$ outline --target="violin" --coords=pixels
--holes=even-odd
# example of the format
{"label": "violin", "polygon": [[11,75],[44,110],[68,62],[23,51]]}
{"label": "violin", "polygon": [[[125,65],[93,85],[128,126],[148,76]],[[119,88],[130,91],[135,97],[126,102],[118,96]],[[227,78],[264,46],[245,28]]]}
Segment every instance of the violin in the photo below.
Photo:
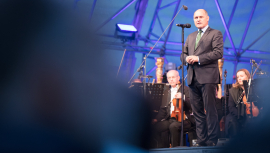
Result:
{"label": "violin", "polygon": [[[243,102],[246,106],[246,114],[250,115],[251,114],[250,109],[250,102],[247,102],[247,97],[246,99],[245,91],[243,91],[240,97],[243,98]],[[259,114],[259,110],[257,106],[256,107],[252,101],[252,115],[253,117],[257,117]]]}
{"label": "violin", "polygon": [[[246,114],[250,114],[249,115],[251,114],[250,109],[250,102],[247,102],[246,95],[244,94],[243,98],[243,102],[246,106]],[[257,106],[256,107],[252,101],[252,115],[253,117],[257,117],[259,114],[259,110]],[[242,92],[245,93],[244,91]]]}
{"label": "violin", "polygon": [[[180,98],[181,99],[177,98],[174,98],[172,101],[174,108],[174,109],[171,114],[171,117],[176,119],[177,121],[182,122],[182,114],[181,112],[182,108],[181,103],[182,105],[182,99]],[[185,113],[183,113],[183,118],[185,121]],[[177,88],[179,89],[181,85]]]}

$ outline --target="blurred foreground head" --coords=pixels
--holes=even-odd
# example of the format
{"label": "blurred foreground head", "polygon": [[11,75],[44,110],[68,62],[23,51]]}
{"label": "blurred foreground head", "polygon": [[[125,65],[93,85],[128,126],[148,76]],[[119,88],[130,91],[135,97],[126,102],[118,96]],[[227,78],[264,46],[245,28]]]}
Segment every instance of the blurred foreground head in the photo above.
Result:
{"label": "blurred foreground head", "polygon": [[131,94],[116,81],[112,81],[116,72],[110,72],[109,62],[102,60],[103,51],[98,42],[97,38],[91,32],[90,25],[84,22],[64,6],[48,0],[27,0],[23,1],[17,0],[5,0],[0,2],[0,23],[0,68],[1,72],[0,81],[0,102],[0,119],[1,125],[0,130],[1,148],[6,151],[57,152],[76,152],[80,151],[101,152],[113,143],[122,146],[130,146],[147,149],[148,133],[150,119],[145,101]]}

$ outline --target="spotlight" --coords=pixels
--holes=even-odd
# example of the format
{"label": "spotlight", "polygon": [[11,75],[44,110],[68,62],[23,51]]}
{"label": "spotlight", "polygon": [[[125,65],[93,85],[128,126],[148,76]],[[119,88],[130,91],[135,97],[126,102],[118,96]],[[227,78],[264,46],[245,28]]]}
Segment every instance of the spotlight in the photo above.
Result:
{"label": "spotlight", "polygon": [[135,34],[137,33],[137,29],[132,25],[118,24],[116,24],[115,37],[115,38],[119,38],[120,39],[124,42],[128,41],[129,40],[135,40]]}

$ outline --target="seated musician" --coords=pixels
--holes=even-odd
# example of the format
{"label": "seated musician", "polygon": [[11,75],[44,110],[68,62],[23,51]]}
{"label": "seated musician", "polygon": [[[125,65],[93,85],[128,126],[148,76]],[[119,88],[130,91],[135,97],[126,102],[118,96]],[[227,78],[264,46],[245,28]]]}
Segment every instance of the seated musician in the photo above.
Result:
{"label": "seated musician", "polygon": [[[246,91],[244,91],[243,80],[249,80],[251,76],[247,69],[241,69],[237,71],[237,81],[229,91],[229,99],[228,103],[229,113],[226,118],[225,128],[227,137],[235,137],[237,133],[241,132],[247,120],[247,115],[250,114],[249,108],[251,104],[246,103],[246,94],[241,94]],[[254,117],[258,116],[259,112],[259,110],[257,106],[256,107],[252,101],[252,112]],[[239,104],[237,107],[237,102],[241,102]],[[240,111],[238,113],[238,107]]]}
{"label": "seated musician", "polygon": [[[161,148],[168,147],[166,141],[162,140],[161,135],[161,133],[165,131],[169,131],[170,134],[171,144],[172,147],[179,146],[180,142],[181,122],[177,121],[176,118],[171,118],[171,114],[174,109],[174,105],[170,102],[175,98],[180,99],[181,97],[181,86],[179,83],[180,77],[178,71],[174,70],[170,70],[167,74],[167,79],[170,85],[171,86],[165,86],[164,93],[162,101],[162,104],[158,113],[156,117],[152,122],[154,127],[154,137],[158,144],[158,148]],[[195,122],[194,117],[190,115],[192,112],[189,97],[189,91],[187,86],[184,86],[185,100],[184,102],[183,100],[184,106],[185,117],[184,120],[184,132],[189,132],[192,128],[195,129]],[[180,100],[179,103],[181,102]]]}

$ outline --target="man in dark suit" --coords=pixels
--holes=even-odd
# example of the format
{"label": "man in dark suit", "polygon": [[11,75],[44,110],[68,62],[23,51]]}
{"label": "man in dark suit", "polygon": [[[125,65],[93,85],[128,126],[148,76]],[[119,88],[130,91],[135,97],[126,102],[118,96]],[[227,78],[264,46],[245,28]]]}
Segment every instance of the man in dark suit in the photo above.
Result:
{"label": "man in dark suit", "polygon": [[[164,132],[169,131],[171,140],[171,143],[172,147],[179,146],[180,144],[180,140],[181,122],[178,122],[175,118],[171,118],[171,114],[174,109],[174,107],[171,102],[174,98],[178,98],[177,99],[181,98],[181,85],[178,83],[180,79],[179,73],[175,70],[170,70],[167,74],[167,79],[170,85],[170,86],[166,85],[163,94],[162,104],[158,113],[155,119],[153,119],[154,129],[154,136],[158,144],[158,148],[170,147],[168,146],[169,142],[161,138],[161,133]],[[187,86],[184,86],[185,99],[184,102],[184,109],[186,117],[184,119],[184,132],[193,132],[191,131],[195,129],[195,120],[192,115],[190,115],[192,112],[189,97],[189,91]],[[164,136],[167,137],[169,136]]]}
{"label": "man in dark suit", "polygon": [[204,9],[200,9],[194,12],[194,21],[195,25],[198,29],[198,31],[191,33],[188,37],[186,41],[183,53],[184,57],[182,62],[186,62],[188,74],[188,81],[190,97],[191,104],[194,115],[196,122],[197,146],[211,146],[216,145],[217,141],[218,127],[218,118],[217,111],[215,105],[215,100],[216,84],[220,83],[220,76],[218,68],[218,59],[222,58],[223,54],[223,37],[221,32],[217,30],[210,28],[208,24],[209,18],[208,14]]}

